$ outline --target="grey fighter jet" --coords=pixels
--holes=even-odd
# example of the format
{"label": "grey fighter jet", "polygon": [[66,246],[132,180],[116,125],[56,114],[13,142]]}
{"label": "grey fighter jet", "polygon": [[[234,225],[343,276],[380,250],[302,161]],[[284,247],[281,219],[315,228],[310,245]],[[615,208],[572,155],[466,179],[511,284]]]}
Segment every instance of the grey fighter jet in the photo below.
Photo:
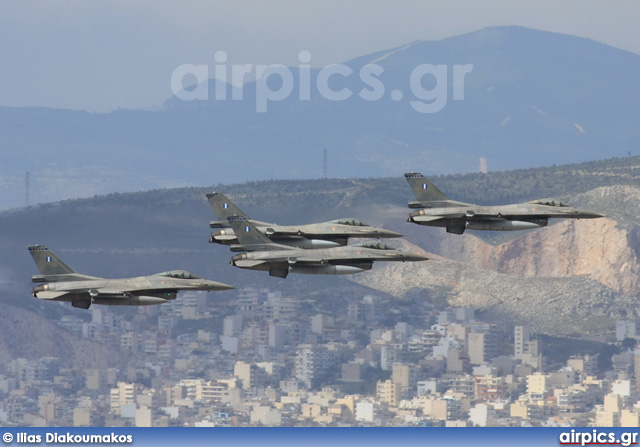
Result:
{"label": "grey fighter jet", "polygon": [[228,284],[202,279],[188,272],[181,270],[170,271],[149,276],[119,279],[107,279],[76,273],[53,253],[44,246],[34,245],[27,247],[35,262],[41,274],[32,276],[32,282],[37,283],[43,283],[33,288],[33,296],[43,300],[63,301],[70,302],[73,307],[88,309],[91,304],[114,305],[145,305],[160,304],[175,299],[179,290],[204,290],[209,291],[234,289]]}
{"label": "grey fighter jet", "polygon": [[429,180],[420,173],[413,172],[404,174],[417,200],[408,203],[409,208],[421,208],[409,214],[408,222],[422,225],[440,227],[445,227],[447,232],[455,234],[463,234],[465,229],[476,230],[512,231],[533,229],[546,226],[549,218],[598,218],[604,215],[571,207],[555,199],[541,199],[523,203],[495,206],[480,206],[451,200],[443,193]]}
{"label": "grey fighter jet", "polygon": [[371,269],[374,261],[416,261],[427,260],[427,257],[395,249],[378,242],[310,250],[275,243],[260,232],[256,225],[243,216],[230,216],[228,220],[240,243],[247,252],[232,256],[231,264],[240,268],[268,271],[271,276],[285,278],[289,272],[307,274],[337,275],[357,273]]}
{"label": "grey fighter jet", "polygon": [[401,234],[388,230],[368,225],[356,219],[344,218],[322,223],[290,226],[284,226],[252,220],[230,200],[221,193],[214,192],[206,194],[219,221],[211,221],[210,226],[218,231],[211,233],[210,242],[231,246],[231,251],[244,251],[238,243],[238,239],[226,219],[231,216],[238,216],[245,217],[249,220],[263,233],[271,240],[280,244],[308,249],[328,248],[347,245],[348,239],[352,237],[359,238],[390,238],[401,237]]}

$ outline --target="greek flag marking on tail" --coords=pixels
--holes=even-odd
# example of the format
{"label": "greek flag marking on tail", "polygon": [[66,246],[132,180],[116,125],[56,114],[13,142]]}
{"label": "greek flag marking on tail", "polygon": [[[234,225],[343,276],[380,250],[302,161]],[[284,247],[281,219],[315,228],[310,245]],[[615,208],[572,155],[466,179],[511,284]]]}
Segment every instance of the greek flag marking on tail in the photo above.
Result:
{"label": "greek flag marking on tail", "polygon": [[47,256],[46,258],[46,262],[49,263],[52,261],[52,257],[51,256]]}
{"label": "greek flag marking on tail", "polygon": [[224,203],[223,206],[224,209],[228,209],[229,208],[229,204],[228,203]]}
{"label": "greek flag marking on tail", "polygon": [[251,228],[250,226],[245,226],[244,229],[245,232],[250,232]]}
{"label": "greek flag marking on tail", "polygon": [[428,190],[428,184],[424,183],[423,185],[422,183],[422,189],[426,190],[427,188]]}

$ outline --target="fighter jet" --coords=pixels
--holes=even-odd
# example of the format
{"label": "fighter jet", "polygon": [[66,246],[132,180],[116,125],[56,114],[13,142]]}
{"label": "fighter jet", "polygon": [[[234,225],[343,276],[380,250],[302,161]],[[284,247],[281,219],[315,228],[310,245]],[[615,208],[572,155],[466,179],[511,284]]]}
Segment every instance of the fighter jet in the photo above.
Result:
{"label": "fighter jet", "polygon": [[422,208],[411,213],[407,221],[422,225],[440,227],[445,227],[447,232],[455,234],[463,234],[465,229],[476,230],[512,231],[533,229],[547,226],[549,218],[598,218],[604,215],[571,207],[555,199],[541,199],[523,203],[495,206],[480,206],[451,200],[443,193],[429,180],[421,174],[416,172],[404,174],[417,200],[409,202],[409,208]]}
{"label": "fighter jet", "polygon": [[361,238],[390,238],[401,237],[401,234],[388,230],[368,225],[356,219],[350,218],[344,218],[322,223],[291,226],[281,226],[276,224],[262,222],[251,219],[222,193],[213,192],[206,195],[219,221],[211,221],[210,227],[218,230],[211,233],[210,242],[231,246],[231,251],[244,251],[242,247],[238,245],[238,240],[233,230],[226,219],[231,216],[240,216],[245,217],[253,223],[259,231],[263,233],[271,240],[277,243],[300,248],[311,249],[327,248],[347,245],[348,239],[352,237]]}
{"label": "fighter jet", "polygon": [[371,269],[374,261],[416,261],[427,260],[427,257],[398,250],[377,242],[310,250],[275,243],[268,238],[260,231],[255,224],[243,216],[229,216],[228,221],[238,238],[240,243],[247,252],[232,256],[231,264],[240,268],[268,271],[271,276],[286,278],[289,272],[305,274],[340,275],[357,273]]}
{"label": "fighter jet", "polygon": [[44,246],[34,245],[27,247],[35,262],[41,274],[32,276],[32,282],[37,283],[44,283],[33,288],[33,297],[45,300],[62,301],[71,302],[73,307],[87,309],[93,304],[112,305],[145,305],[160,304],[175,299],[179,290],[204,290],[209,291],[234,289],[228,284],[202,279],[184,270],[175,270],[148,276],[119,279],[107,279],[77,273]]}

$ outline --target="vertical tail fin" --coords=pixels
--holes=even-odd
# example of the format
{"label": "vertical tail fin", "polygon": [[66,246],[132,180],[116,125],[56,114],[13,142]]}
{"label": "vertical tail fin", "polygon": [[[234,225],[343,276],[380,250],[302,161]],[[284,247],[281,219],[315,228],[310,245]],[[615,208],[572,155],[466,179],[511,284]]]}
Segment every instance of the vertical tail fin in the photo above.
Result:
{"label": "vertical tail fin", "polygon": [[422,173],[413,172],[409,173],[405,173],[404,175],[412,190],[417,200],[422,202],[439,201],[449,200],[449,198],[443,193],[428,179]]}
{"label": "vertical tail fin", "polygon": [[52,252],[43,246],[37,245],[27,247],[39,270],[42,275],[56,275],[71,274],[75,272]]}
{"label": "vertical tail fin", "polygon": [[252,222],[247,219],[247,217],[234,215],[226,218],[234,231],[239,243],[249,251],[258,250],[268,250],[270,246],[276,245],[265,235],[256,228]]}
{"label": "vertical tail fin", "polygon": [[249,217],[228,198],[222,193],[213,192],[211,193],[207,193],[206,195],[218,219],[223,222],[226,222],[227,218],[232,216]]}

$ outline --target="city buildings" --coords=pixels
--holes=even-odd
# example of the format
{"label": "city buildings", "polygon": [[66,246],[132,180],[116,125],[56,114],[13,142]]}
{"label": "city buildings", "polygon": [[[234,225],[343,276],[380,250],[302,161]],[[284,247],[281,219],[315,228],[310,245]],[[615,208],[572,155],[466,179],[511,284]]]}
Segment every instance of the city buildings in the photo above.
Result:
{"label": "city buildings", "polygon": [[74,311],[64,314],[57,323],[79,340],[87,340],[114,354],[102,367],[73,365],[58,357],[5,359],[0,365],[0,423],[7,426],[268,426],[285,425],[540,426],[567,425],[600,426],[638,426],[640,410],[637,375],[640,371],[640,355],[627,340],[635,337],[635,321],[620,321],[609,336],[609,344],[597,344],[605,354],[563,351],[546,345],[527,325],[502,326],[478,320],[472,308],[437,308],[429,302],[401,302],[370,295],[344,298],[331,309],[321,300],[298,299],[276,291],[239,289],[236,301],[219,301],[205,293],[189,293],[169,305],[136,309],[91,308],[90,319],[80,319]]}

